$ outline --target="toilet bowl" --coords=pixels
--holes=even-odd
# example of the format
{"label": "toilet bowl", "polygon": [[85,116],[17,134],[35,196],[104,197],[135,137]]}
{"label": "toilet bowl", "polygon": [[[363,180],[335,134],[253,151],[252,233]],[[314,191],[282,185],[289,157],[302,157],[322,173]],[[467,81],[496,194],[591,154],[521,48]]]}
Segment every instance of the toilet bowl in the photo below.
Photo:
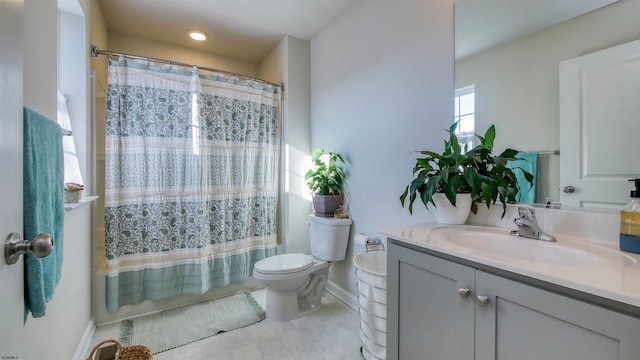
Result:
{"label": "toilet bowl", "polygon": [[280,322],[292,320],[320,308],[322,292],[327,282],[330,264],[331,261],[339,261],[345,258],[351,223],[351,219],[319,218],[311,214],[310,219],[310,235],[311,255],[297,253],[277,255],[258,261],[254,266],[253,274],[254,278],[267,288],[267,304],[266,315],[268,320]]}
{"label": "toilet bowl", "polygon": [[260,281],[267,289],[267,319],[280,322],[288,321],[297,318],[320,308],[322,292],[326,284],[328,276],[329,263],[305,254],[285,254],[268,258],[255,263],[253,277]]}

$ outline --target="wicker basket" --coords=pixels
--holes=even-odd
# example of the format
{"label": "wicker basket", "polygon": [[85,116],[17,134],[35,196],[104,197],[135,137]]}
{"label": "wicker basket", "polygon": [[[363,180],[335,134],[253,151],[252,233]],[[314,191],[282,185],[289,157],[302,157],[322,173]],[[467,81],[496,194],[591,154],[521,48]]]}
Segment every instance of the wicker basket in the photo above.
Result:
{"label": "wicker basket", "polygon": [[107,343],[115,343],[118,349],[115,360],[152,360],[153,356],[152,352],[147,346],[143,345],[137,345],[125,346],[119,341],[115,339],[109,339],[101,342],[93,348],[86,360],[93,360],[94,353],[103,345]]}

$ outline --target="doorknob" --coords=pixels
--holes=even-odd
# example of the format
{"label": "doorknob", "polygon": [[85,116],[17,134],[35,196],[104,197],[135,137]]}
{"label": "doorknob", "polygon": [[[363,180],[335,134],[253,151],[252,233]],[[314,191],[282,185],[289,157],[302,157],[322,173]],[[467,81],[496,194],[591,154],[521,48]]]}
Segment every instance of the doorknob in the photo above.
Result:
{"label": "doorknob", "polygon": [[20,255],[28,253],[32,253],[35,257],[40,258],[48,256],[52,251],[54,243],[52,238],[49,234],[43,233],[36,236],[32,241],[22,240],[20,234],[16,232],[9,234],[5,242],[5,251],[4,249],[6,263],[10,265],[15,264],[18,260]]}
{"label": "doorknob", "polygon": [[569,185],[570,186],[568,186],[563,187],[562,191],[565,193],[572,193],[576,190],[575,189],[574,187]]}

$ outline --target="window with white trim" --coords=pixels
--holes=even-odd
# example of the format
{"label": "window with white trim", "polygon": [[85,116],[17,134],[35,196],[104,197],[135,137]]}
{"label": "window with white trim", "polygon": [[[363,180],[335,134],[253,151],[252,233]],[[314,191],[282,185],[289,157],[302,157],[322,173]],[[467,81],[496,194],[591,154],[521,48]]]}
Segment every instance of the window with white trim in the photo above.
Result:
{"label": "window with white trim", "polygon": [[475,90],[474,85],[464,87],[455,90],[454,107],[454,122],[458,122],[458,126],[455,132],[459,142],[464,151],[465,144],[469,150],[474,147],[475,137]]}

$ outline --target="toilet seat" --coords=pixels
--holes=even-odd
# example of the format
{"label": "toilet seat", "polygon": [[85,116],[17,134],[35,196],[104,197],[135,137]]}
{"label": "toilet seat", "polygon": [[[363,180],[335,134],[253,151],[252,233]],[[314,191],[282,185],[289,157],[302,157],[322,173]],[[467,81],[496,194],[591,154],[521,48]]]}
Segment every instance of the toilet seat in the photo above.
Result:
{"label": "toilet seat", "polygon": [[266,258],[255,263],[254,267],[254,271],[264,274],[274,275],[281,274],[288,274],[303,271],[313,266],[314,260],[311,255],[303,254],[283,254]]}

